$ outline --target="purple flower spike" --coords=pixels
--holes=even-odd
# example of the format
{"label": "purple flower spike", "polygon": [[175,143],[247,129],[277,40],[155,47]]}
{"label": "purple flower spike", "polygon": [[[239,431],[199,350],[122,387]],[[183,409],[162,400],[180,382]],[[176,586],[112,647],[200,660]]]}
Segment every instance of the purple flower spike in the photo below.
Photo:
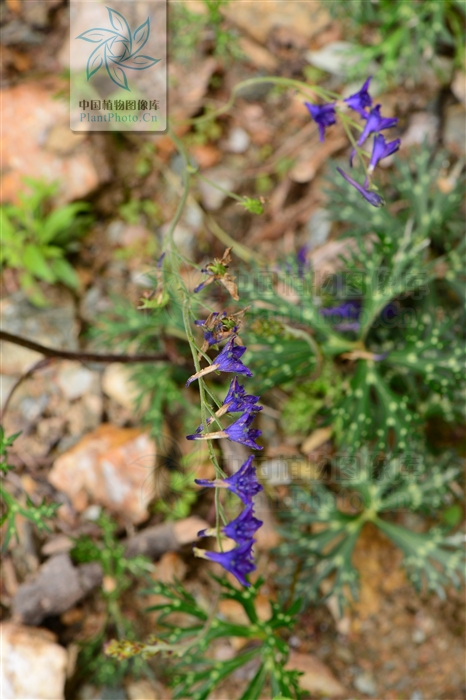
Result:
{"label": "purple flower spike", "polygon": [[368,170],[372,173],[380,160],[381,160],[396,152],[399,148],[401,142],[400,138],[387,143],[383,135],[378,133],[374,138],[372,154]]}
{"label": "purple flower spike", "polygon": [[249,428],[256,415],[250,412],[246,412],[238,419],[224,430],[225,435],[230,440],[257,450],[262,450],[263,448],[256,444],[255,440],[262,434],[262,431]]}
{"label": "purple flower spike", "polygon": [[348,98],[343,101],[350,106],[349,107],[360,114],[363,118],[367,119],[367,113],[365,110],[366,107],[372,107],[372,99],[368,92],[368,88],[372,77],[371,75],[365,82],[361,89],[356,93],[352,95]]}
{"label": "purple flower spike", "polygon": [[356,188],[359,193],[373,206],[378,207],[383,206],[384,202],[383,198],[375,192],[369,190],[362,186],[354,180],[342,170],[338,167],[337,170],[352,186]]}
{"label": "purple flower spike", "polygon": [[251,504],[253,496],[262,491],[264,487],[257,481],[256,469],[252,465],[253,456],[251,455],[235,474],[225,479],[218,479],[213,481],[202,479],[195,479],[195,483],[201,486],[208,487],[221,487],[226,488],[240,498],[245,505]]}
{"label": "purple flower spike", "polygon": [[325,135],[325,127],[330,126],[336,123],[335,103],[320,105],[315,105],[309,102],[304,102],[312,117],[319,127],[320,141],[323,142]]}
{"label": "purple flower spike", "polygon": [[241,545],[251,541],[254,534],[261,526],[263,522],[254,517],[253,504],[251,503],[241,512],[239,516],[222,528],[222,532],[228,537],[234,540],[237,544]]}
{"label": "purple flower spike", "polygon": [[218,563],[226,570],[235,576],[240,583],[247,588],[250,584],[244,577],[256,569],[253,559],[252,549],[253,541],[249,541],[227,552],[213,552],[194,548],[194,553],[198,556]]}

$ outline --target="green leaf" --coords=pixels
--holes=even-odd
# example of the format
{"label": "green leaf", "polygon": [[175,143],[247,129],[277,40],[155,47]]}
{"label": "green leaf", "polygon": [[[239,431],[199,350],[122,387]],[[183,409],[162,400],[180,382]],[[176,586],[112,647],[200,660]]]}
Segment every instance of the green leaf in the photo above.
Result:
{"label": "green leaf", "polygon": [[90,205],[81,202],[77,202],[56,209],[46,218],[41,227],[39,237],[43,243],[48,243],[54,240],[56,236],[71,227],[78,214],[82,213],[90,209]]}
{"label": "green leaf", "polygon": [[249,685],[239,700],[257,700],[260,696],[262,690],[267,676],[268,671],[264,662],[259,668],[257,672]]}
{"label": "green leaf", "polygon": [[63,259],[57,259],[52,262],[51,266],[56,278],[61,282],[67,286],[73,289],[77,289],[79,286],[79,279],[75,271],[68,261],[62,258]]}
{"label": "green leaf", "polygon": [[23,257],[23,262],[26,269],[34,276],[47,282],[52,283],[55,281],[55,277],[46,260],[40,248],[36,245],[30,243],[26,245]]}

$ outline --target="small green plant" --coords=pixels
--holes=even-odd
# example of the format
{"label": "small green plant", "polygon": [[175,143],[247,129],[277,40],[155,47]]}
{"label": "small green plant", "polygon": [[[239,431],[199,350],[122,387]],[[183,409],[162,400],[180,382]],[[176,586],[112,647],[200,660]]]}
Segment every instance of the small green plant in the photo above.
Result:
{"label": "small green plant", "polygon": [[96,683],[111,686],[116,684],[131,670],[134,675],[148,670],[140,658],[134,662],[118,663],[102,654],[103,646],[109,636],[117,634],[119,638],[134,638],[135,632],[132,624],[121,608],[122,596],[134,582],[134,578],[146,575],[153,567],[149,560],[142,556],[127,558],[125,554],[125,546],[116,537],[117,526],[107,514],[102,513],[96,522],[101,527],[101,540],[97,541],[88,536],[79,537],[70,553],[73,560],[78,563],[97,562],[101,565],[103,573],[102,595],[105,608],[105,621],[100,631],[91,639],[84,642],[80,654],[79,668],[86,677],[91,677]]}
{"label": "small green plant", "polygon": [[1,475],[0,492],[3,514],[0,518],[0,527],[4,528],[2,539],[2,551],[6,551],[12,537],[16,537],[19,540],[16,518],[19,516],[25,518],[34,524],[40,532],[50,532],[51,530],[46,521],[53,518],[59,505],[52,503],[48,504],[44,501],[37,506],[27,494],[25,498],[26,503],[24,505],[24,499],[19,500],[8,491],[5,486],[5,477],[14,467],[8,464],[7,457],[8,448],[10,448],[20,433],[15,434],[7,438],[6,437],[2,426],[0,426],[0,471]]}
{"label": "small green plant", "polygon": [[381,530],[404,553],[404,563],[409,579],[419,591],[423,585],[445,598],[444,586],[451,583],[459,587],[464,571],[463,533],[450,534],[445,527],[436,526],[421,532],[411,530],[388,519],[398,511],[409,510],[427,515],[454,501],[449,486],[459,475],[459,469],[446,463],[432,465],[422,455],[413,452],[384,460],[364,450],[359,453],[337,461],[333,466],[335,476],[332,490],[317,480],[310,489],[294,486],[291,491],[288,510],[284,512],[285,527],[281,530],[285,541],[278,549],[288,573],[283,582],[286,587],[294,581],[296,595],[301,596],[309,602],[320,597],[320,584],[327,579],[331,581],[326,596],[335,595],[342,609],[351,595],[356,599],[358,591],[358,573],[352,563],[352,555],[363,526],[369,522]]}
{"label": "small green plant", "polygon": [[169,24],[171,35],[170,43],[172,54],[174,59],[183,63],[192,60],[193,53],[198,49],[200,41],[204,37],[206,44],[212,44],[212,53],[219,58],[228,60],[241,58],[242,55],[238,45],[238,39],[234,32],[225,27],[225,21],[220,9],[229,4],[229,0],[203,0],[205,10],[202,14],[192,11],[183,3],[174,3],[169,6]]}
{"label": "small green plant", "polygon": [[51,200],[58,186],[29,178],[24,178],[28,189],[18,194],[19,204],[4,204],[0,209],[0,225],[2,229],[2,245],[0,251],[0,265],[18,270],[20,285],[33,303],[39,306],[47,305],[47,301],[39,286],[38,281],[54,284],[60,282],[72,289],[78,288],[79,281],[75,271],[66,258],[66,254],[77,249],[76,242],[83,234],[92,220],[89,214],[90,204],[79,202],[52,208]]}
{"label": "small green plant", "polygon": [[[141,654],[146,658],[159,653],[178,657],[170,674],[170,682],[174,689],[174,699],[190,697],[194,700],[206,700],[223,680],[245,664],[255,663],[255,675],[241,695],[242,700],[256,700],[266,693],[273,699],[278,693],[294,699],[302,697],[298,682],[299,672],[284,669],[289,653],[289,646],[280,632],[291,628],[300,605],[299,600],[286,610],[272,601],[270,617],[264,621],[259,617],[256,606],[257,597],[263,582],[262,578],[246,589],[238,589],[224,580],[215,578],[221,589],[219,595],[222,600],[233,600],[240,604],[244,611],[247,623],[231,623],[216,611],[216,605],[211,611],[205,610],[180,583],[170,585],[158,583],[146,592],[163,596],[166,601],[147,610],[160,611],[157,634],[146,643],[133,643],[129,640],[111,642],[106,649],[107,654],[122,659]],[[216,640],[227,640],[239,636],[247,641],[240,653],[230,660],[220,661],[211,658],[209,652]],[[180,613],[185,615],[185,623],[172,622],[170,616],[176,614],[179,621]]]}
{"label": "small green plant", "polygon": [[412,0],[408,3],[404,0],[354,0],[350,2],[335,0],[329,4],[330,11],[340,18],[347,20],[357,37],[364,31],[366,38],[369,26],[373,32],[373,43],[358,48],[361,59],[354,67],[352,73],[355,77],[363,76],[372,71],[373,62],[377,62],[377,79],[382,83],[388,82],[399,83],[408,78],[415,82],[420,81],[422,69],[426,64],[430,66],[442,81],[449,77],[438,58],[440,53],[453,54],[455,65],[460,66],[464,56],[465,4],[459,0]]}

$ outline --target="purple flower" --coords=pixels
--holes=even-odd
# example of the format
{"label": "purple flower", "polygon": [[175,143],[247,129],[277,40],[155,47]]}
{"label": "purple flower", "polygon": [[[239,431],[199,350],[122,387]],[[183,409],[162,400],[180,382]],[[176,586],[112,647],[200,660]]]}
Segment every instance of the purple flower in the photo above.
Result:
{"label": "purple flower", "polygon": [[235,333],[238,329],[238,325],[230,329],[225,329],[224,321],[227,317],[226,311],[221,314],[215,312],[210,315],[208,320],[195,320],[193,324],[204,328],[204,338],[208,347],[218,343],[225,339],[226,336]]}
{"label": "purple flower", "polygon": [[348,98],[343,101],[348,104],[350,108],[359,113],[363,118],[367,118],[367,113],[365,110],[366,107],[371,107],[372,103],[372,99],[368,92],[369,84],[373,76],[370,76],[363,85],[361,89],[356,93],[352,95]]}
{"label": "purple flower", "polygon": [[232,336],[214,361],[220,371],[227,372],[234,372],[251,377],[252,373],[247,367],[243,365],[240,359],[246,351],[246,347],[235,345],[235,340],[236,336]]}
{"label": "purple flower", "polygon": [[252,465],[253,456],[251,455],[235,474],[225,479],[217,479],[213,481],[202,479],[196,479],[195,481],[198,485],[206,487],[219,487],[226,488],[240,498],[244,504],[249,505],[252,501],[253,496],[262,491],[263,488],[257,479],[256,470]]}
{"label": "purple flower", "polygon": [[[251,541],[255,532],[260,528],[263,522],[254,517],[253,504],[251,503],[231,522],[221,528],[221,532],[240,545]],[[217,533],[215,528],[210,528],[198,532],[198,537],[207,536],[213,536]]]}
{"label": "purple flower", "polygon": [[382,206],[384,202],[383,198],[375,192],[367,189],[367,187],[362,186],[353,179],[342,170],[337,167],[337,171],[354,187],[355,187],[360,194],[373,206],[378,207]]}
{"label": "purple flower", "polygon": [[230,440],[244,445],[253,449],[262,450],[263,448],[255,443],[255,441],[262,433],[262,431],[249,428],[255,417],[255,413],[247,411],[238,419],[224,430],[225,435]]}
{"label": "purple flower", "polygon": [[199,549],[195,547],[193,551],[198,556],[219,563],[222,567],[235,576],[242,585],[248,587],[250,584],[246,581],[245,576],[256,569],[253,559],[252,549],[253,541],[249,541],[227,552],[213,552]]}
{"label": "purple flower", "polygon": [[401,140],[397,139],[387,143],[383,135],[379,133],[374,138],[372,154],[368,169],[369,173],[372,173],[380,160],[396,152],[399,148]]}
{"label": "purple flower", "polygon": [[262,410],[262,406],[258,406],[257,403],[260,397],[253,395],[248,395],[243,386],[238,383],[237,376],[231,381],[229,389],[222,406],[227,407],[227,412],[252,411],[258,411]]}
{"label": "purple flower", "polygon": [[232,539],[238,544],[243,544],[250,541],[255,533],[261,526],[263,522],[254,517],[253,504],[251,503],[232,521],[222,528],[223,534]]}
{"label": "purple flower", "polygon": [[336,120],[335,103],[320,105],[315,105],[309,102],[304,102],[315,122],[318,124],[320,137],[320,141],[323,142],[325,134],[325,127],[335,124]]}
{"label": "purple flower", "polygon": [[185,385],[188,386],[195,380],[204,375],[214,371],[232,372],[250,377],[252,376],[252,372],[239,360],[246,351],[246,347],[235,345],[235,340],[237,336],[233,335],[228,341],[213,363],[199,372],[191,376]]}
{"label": "purple flower", "polygon": [[[381,116],[380,111],[381,105],[379,104],[363,117],[367,120],[363,131],[357,143],[358,146],[362,146],[369,136],[373,133],[377,133],[385,129],[390,128],[396,125],[399,119],[395,118],[385,118]],[[350,165],[351,165],[356,152],[354,148],[350,155]]]}
{"label": "purple flower", "polygon": [[[257,405],[257,401],[259,400],[260,396],[250,395],[246,394],[244,387],[238,383],[237,376],[231,382],[228,392],[221,407],[216,412],[216,416],[219,417],[228,413],[247,411],[251,412],[262,410],[262,406]],[[200,433],[205,429],[202,423],[196,430],[196,434]],[[207,418],[206,425],[210,425],[215,419],[211,416]]]}

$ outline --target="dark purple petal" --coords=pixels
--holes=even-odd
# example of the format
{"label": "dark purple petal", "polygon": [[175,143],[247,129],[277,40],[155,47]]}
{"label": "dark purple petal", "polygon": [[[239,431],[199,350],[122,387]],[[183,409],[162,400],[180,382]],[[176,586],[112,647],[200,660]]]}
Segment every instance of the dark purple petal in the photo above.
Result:
{"label": "dark purple petal", "polygon": [[214,362],[218,367],[219,371],[230,372],[236,372],[236,373],[251,377],[253,373],[239,360],[246,351],[246,347],[235,345],[235,340],[236,336],[232,336],[228,341]]}
{"label": "dark purple petal", "polygon": [[235,474],[225,479],[212,481],[203,479],[195,479],[195,483],[201,486],[208,487],[224,487],[239,497],[245,505],[251,504],[254,496],[263,490],[262,486],[258,481],[255,467],[252,464],[253,456],[251,455]]}
{"label": "dark purple petal", "polygon": [[222,533],[240,545],[251,541],[255,532],[260,528],[263,522],[254,517],[253,504],[251,503],[232,521],[222,528]]}
{"label": "dark purple petal", "polygon": [[210,285],[210,280],[206,280],[198,285],[193,291],[195,293],[197,293],[207,286],[209,283]]}
{"label": "dark purple petal", "polygon": [[224,430],[229,440],[259,450],[263,449],[262,447],[256,444],[255,440],[262,434],[260,430],[249,429],[249,427],[255,417],[254,413],[248,411]]}
{"label": "dark purple petal", "polygon": [[224,480],[224,483],[229,490],[237,495],[246,505],[252,502],[252,497],[263,490],[263,488],[257,479],[256,468],[252,466],[253,456],[251,455],[236,473]]}
{"label": "dark purple petal", "polygon": [[383,198],[375,192],[369,190],[362,186],[354,180],[341,169],[337,167],[337,171],[354,187],[355,187],[360,194],[373,206],[378,207],[382,206],[384,202]]}
{"label": "dark purple petal", "polygon": [[324,141],[325,131],[325,127],[330,126],[336,123],[335,103],[320,105],[315,105],[309,102],[304,102],[309,111],[313,119],[317,124],[319,128],[320,142]]}
{"label": "dark purple petal", "polygon": [[237,376],[231,382],[228,392],[224,400],[223,405],[228,407],[227,413],[242,411],[257,411],[262,410],[262,406],[256,405],[260,397],[258,396],[246,394],[244,387],[238,383]]}
{"label": "dark purple petal", "polygon": [[396,125],[399,119],[395,118],[385,118],[381,116],[380,111],[381,105],[379,104],[370,111],[366,118],[367,118],[366,124],[357,143],[360,147],[366,140],[370,134],[379,132],[385,129],[390,128]]}
{"label": "dark purple petal", "polygon": [[245,576],[255,570],[256,567],[254,563],[252,551],[253,541],[249,541],[227,552],[206,552],[205,557],[210,560],[220,564],[225,569],[236,577],[241,584],[246,587],[250,585],[246,580]]}
{"label": "dark purple petal", "polygon": [[363,118],[367,118],[367,112],[364,110],[368,107],[371,107],[372,103],[372,99],[368,92],[368,88],[372,77],[371,75],[365,82],[361,89],[356,93],[352,95],[348,98],[343,101],[348,104],[350,108],[358,112]]}
{"label": "dark purple petal", "polygon": [[375,168],[380,160],[387,157],[397,151],[399,148],[401,142],[400,138],[387,143],[383,135],[379,133],[374,138],[372,154],[369,166],[369,172],[372,172]]}

